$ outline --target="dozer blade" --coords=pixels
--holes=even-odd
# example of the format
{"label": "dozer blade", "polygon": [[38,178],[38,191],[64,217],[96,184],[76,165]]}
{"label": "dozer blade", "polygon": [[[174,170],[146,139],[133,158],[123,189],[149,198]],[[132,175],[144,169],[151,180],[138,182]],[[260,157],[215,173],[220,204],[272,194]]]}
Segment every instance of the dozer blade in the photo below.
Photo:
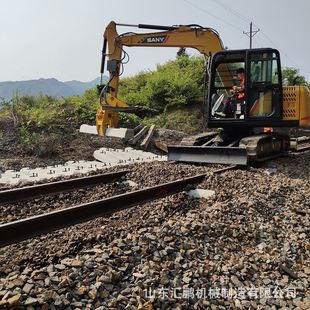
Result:
{"label": "dozer blade", "polygon": [[235,147],[207,146],[178,146],[168,145],[168,161],[190,162],[205,163],[229,164],[240,165],[248,165],[248,159],[247,152],[245,148]]}

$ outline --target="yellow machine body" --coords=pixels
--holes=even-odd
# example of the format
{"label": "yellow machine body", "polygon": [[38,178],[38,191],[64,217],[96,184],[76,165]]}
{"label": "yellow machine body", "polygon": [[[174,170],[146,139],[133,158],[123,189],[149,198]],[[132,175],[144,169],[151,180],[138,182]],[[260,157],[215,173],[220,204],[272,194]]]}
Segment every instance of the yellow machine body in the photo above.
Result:
{"label": "yellow machine body", "polygon": [[283,120],[299,120],[299,127],[310,127],[310,93],[309,89],[305,86],[287,86],[283,88]]}

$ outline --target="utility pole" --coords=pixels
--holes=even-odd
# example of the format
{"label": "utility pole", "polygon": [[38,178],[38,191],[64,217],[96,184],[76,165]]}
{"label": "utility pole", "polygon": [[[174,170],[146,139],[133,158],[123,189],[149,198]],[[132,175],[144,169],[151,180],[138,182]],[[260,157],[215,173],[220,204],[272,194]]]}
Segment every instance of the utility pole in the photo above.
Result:
{"label": "utility pole", "polygon": [[253,26],[251,21],[250,23],[250,31],[248,32],[243,31],[243,34],[247,35],[250,39],[250,49],[252,49],[252,38],[261,30],[259,29],[253,31]]}

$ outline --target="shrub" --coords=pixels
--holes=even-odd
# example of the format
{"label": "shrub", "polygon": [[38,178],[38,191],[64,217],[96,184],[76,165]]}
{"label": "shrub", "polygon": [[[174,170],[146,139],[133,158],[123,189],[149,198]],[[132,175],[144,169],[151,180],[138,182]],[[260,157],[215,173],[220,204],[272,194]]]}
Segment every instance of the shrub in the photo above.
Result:
{"label": "shrub", "polygon": [[162,65],[158,65],[156,71],[152,71],[143,72],[133,77],[122,79],[120,83],[119,97],[124,101],[130,105],[144,105],[162,112],[168,107],[179,107],[196,101],[202,98],[203,90],[205,65],[202,57],[193,56],[191,57],[185,54]]}

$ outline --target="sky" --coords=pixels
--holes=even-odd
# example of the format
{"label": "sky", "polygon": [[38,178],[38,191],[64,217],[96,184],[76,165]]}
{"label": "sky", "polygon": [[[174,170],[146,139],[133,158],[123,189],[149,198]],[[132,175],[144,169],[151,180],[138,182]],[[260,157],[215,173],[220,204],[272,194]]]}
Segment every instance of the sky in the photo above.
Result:
{"label": "sky", "polygon": [[[172,0],[115,0],[111,1],[101,0],[0,0],[0,81],[8,81],[44,78],[55,78],[62,81],[74,80],[89,81],[99,76],[103,32],[108,23],[113,20],[117,23],[170,25],[187,24],[198,24],[216,29],[220,34],[225,46],[231,49],[249,48],[249,39],[242,31],[248,31],[250,21],[254,22],[254,29],[261,28],[253,39],[253,47],[273,47],[279,49],[281,54],[282,66],[296,67],[310,82],[310,42],[308,35],[310,28],[310,0],[283,0],[279,1],[263,0]],[[175,58],[177,48],[170,48],[131,47],[126,49],[130,56],[130,62],[124,66],[124,76],[130,76],[141,71],[156,68],[156,64]],[[133,28],[121,27],[119,33],[142,30]]]}

